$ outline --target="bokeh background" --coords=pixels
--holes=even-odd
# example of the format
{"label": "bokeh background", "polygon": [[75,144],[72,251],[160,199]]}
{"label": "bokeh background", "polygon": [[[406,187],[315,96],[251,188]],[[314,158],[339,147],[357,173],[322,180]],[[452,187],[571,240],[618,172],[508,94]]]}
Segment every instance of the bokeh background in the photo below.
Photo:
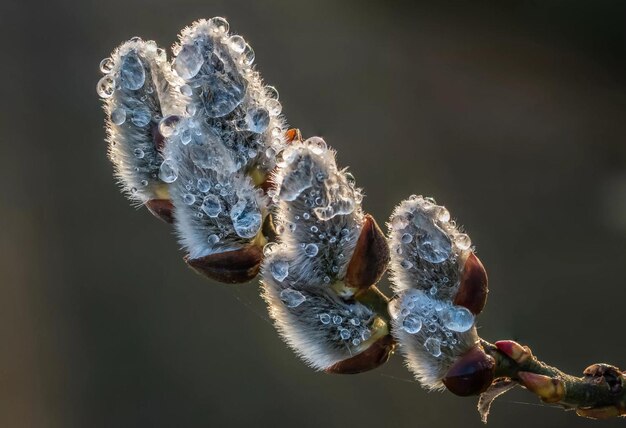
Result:
{"label": "bokeh background", "polygon": [[[0,69],[0,225],[0,427],[162,427],[181,426],[415,427],[481,427],[474,400],[420,390],[398,356],[380,369],[357,376],[323,375],[306,368],[281,341],[269,322],[255,283],[232,287],[206,281],[186,268],[171,230],[143,210],[133,210],[116,189],[105,153],[103,116],[95,88],[99,62],[121,41],[137,35],[169,47],[180,28],[201,17],[227,16],[233,29],[251,41],[264,79],[278,87],[287,119],[307,136],[320,135],[339,151],[339,163],[349,166],[368,194],[363,206],[384,223],[396,203],[413,193],[433,195],[467,228],[490,274],[491,292],[479,329],[486,339],[510,338],[530,344],[540,357],[576,374],[590,363],[604,361],[626,367],[626,140],[626,4],[622,1],[591,0],[432,2],[175,0],[40,1],[2,0],[0,7],[1,62]],[[495,402],[489,426],[526,427],[623,426],[624,421],[593,423],[541,404],[521,389]]]}

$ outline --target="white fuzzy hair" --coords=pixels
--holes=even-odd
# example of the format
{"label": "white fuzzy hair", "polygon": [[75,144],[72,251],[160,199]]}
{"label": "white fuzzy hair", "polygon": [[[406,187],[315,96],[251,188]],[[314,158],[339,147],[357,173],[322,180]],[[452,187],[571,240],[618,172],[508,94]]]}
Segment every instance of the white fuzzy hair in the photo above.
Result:
{"label": "white fuzzy hair", "polygon": [[[478,340],[475,323],[465,332],[450,331],[445,326],[441,315],[455,308],[452,302],[458,291],[464,262],[471,251],[468,237],[460,232],[445,208],[435,204],[434,200],[415,195],[397,205],[389,221],[389,242],[391,254],[390,277],[393,291],[398,295],[390,304],[390,311],[392,315],[392,333],[400,345],[399,349],[405,355],[407,366],[424,386],[430,389],[443,389],[442,380],[448,370],[458,358],[468,351]],[[417,225],[421,221],[429,222],[432,240],[443,242],[449,251],[445,260],[434,263],[422,257],[418,251],[418,237],[425,232]],[[409,316],[415,317],[424,323],[417,333],[409,333],[402,323]],[[440,355],[436,356],[426,348],[426,341],[430,338],[435,339],[442,343]],[[422,302],[422,306],[414,306],[410,304],[412,298]]]}
{"label": "white fuzzy hair", "polygon": [[[268,199],[257,188],[251,176],[266,177],[275,165],[275,155],[284,145],[285,122],[280,113],[280,106],[275,89],[265,86],[259,74],[249,61],[242,61],[243,53],[233,48],[233,36],[241,43],[246,43],[238,36],[229,35],[227,31],[215,31],[215,18],[196,22],[182,31],[179,37],[180,43],[172,47],[176,55],[172,63],[174,72],[185,70],[189,55],[183,50],[191,49],[201,63],[196,74],[190,76],[183,72],[177,76],[180,94],[185,104],[185,117],[179,119],[168,139],[165,160],[170,162],[178,176],[169,186],[170,196],[175,208],[175,226],[181,243],[192,258],[240,248],[250,243],[256,234],[241,233],[235,225],[233,217],[239,209],[256,220],[251,224],[260,226],[267,212]],[[218,199],[222,211],[215,217],[210,217],[201,209],[206,198]],[[248,122],[253,112],[261,112],[266,120],[261,128],[251,129]],[[205,191],[197,183],[201,180],[211,188]]]}
{"label": "white fuzzy hair", "polygon": [[[289,346],[311,367],[322,370],[362,352],[371,342],[364,343],[372,333],[372,324],[377,317],[373,310],[354,300],[341,298],[330,285],[344,278],[361,230],[364,218],[361,206],[361,192],[348,177],[348,172],[337,169],[334,152],[319,138],[314,137],[304,142],[295,142],[284,151],[273,179],[275,187],[271,194],[274,200],[279,243],[267,245],[262,270],[263,294],[277,329]],[[294,307],[280,295],[285,292],[298,293],[304,301]],[[274,275],[277,263],[284,263],[289,268],[285,276]],[[341,332],[348,337],[341,338]],[[311,246],[316,250],[310,253]]]}
{"label": "white fuzzy hair", "polygon": [[[158,171],[162,160],[155,144],[155,131],[160,119],[165,115],[178,111],[179,107],[175,91],[170,82],[171,72],[163,50],[159,49],[153,41],[143,41],[137,37],[117,47],[108,59],[102,60],[109,63],[107,72],[99,84],[108,79],[113,89],[112,95],[104,99],[103,107],[106,114],[106,126],[109,157],[114,165],[115,175],[123,192],[135,203],[143,203],[148,200],[160,198],[159,189],[165,185],[158,178]],[[142,86],[135,90],[126,88],[121,82],[122,78],[121,73],[126,57],[138,60],[145,73],[145,80]],[[149,121],[144,127],[133,122],[133,114],[138,111],[147,111],[150,115]],[[118,125],[111,120],[111,115],[115,110],[118,114],[124,111],[126,120]]]}

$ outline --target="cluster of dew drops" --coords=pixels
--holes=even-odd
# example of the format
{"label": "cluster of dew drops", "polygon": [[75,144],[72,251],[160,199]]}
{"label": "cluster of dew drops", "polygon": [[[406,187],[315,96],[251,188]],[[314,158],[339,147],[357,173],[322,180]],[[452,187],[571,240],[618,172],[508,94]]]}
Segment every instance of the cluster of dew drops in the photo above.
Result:
{"label": "cluster of dew drops", "polygon": [[[135,51],[122,56],[120,65],[114,74],[115,63],[112,58],[104,58],[100,64],[100,70],[106,75],[97,83],[97,93],[104,99],[111,98],[116,90],[138,91],[144,88],[141,100],[149,103],[148,95],[153,93],[154,89],[151,85],[146,85],[146,71],[138,56],[142,52]],[[244,38],[238,35],[228,35],[229,25],[225,19],[216,17],[207,21],[211,32],[230,50],[230,54],[238,61],[238,65],[249,78],[255,77],[260,80],[251,67],[255,58],[254,52]],[[263,134],[271,123],[270,118],[279,116],[282,110],[278,92],[273,86],[264,86],[265,107],[254,105],[245,114],[244,118],[237,120],[236,129],[247,131],[256,134]],[[117,106],[110,111],[110,119],[113,124],[121,127],[129,118],[133,125],[142,128],[148,127],[152,120],[159,121],[159,130],[164,137],[169,138],[176,132],[177,117],[152,117],[151,109],[145,104],[139,104],[129,111],[122,106]],[[198,217],[207,216],[215,219],[224,211],[219,197],[214,194],[207,194],[211,188],[211,182],[205,178],[199,178],[196,183],[185,183],[188,193],[183,195],[183,203],[193,205],[202,197]],[[253,238],[261,226],[261,215],[256,205],[241,199],[231,209],[230,215],[236,233],[243,238]],[[205,60],[203,55],[196,46],[190,45],[177,46],[173,69],[184,80],[193,79],[199,72]],[[236,109],[244,100],[245,93],[229,96],[229,87],[221,88],[224,96],[212,98],[217,107],[216,117],[225,115]],[[167,184],[175,182],[178,178],[178,171],[174,162],[168,158],[160,164],[158,178]],[[273,140],[268,146],[265,153],[267,159],[274,159],[282,144],[282,130],[275,126],[270,133]],[[166,62],[165,50],[158,48],[154,41],[147,41],[145,45],[157,62]],[[227,183],[216,183],[212,189],[225,198],[234,191]],[[192,141],[191,129],[184,127],[179,138],[181,144],[186,145]],[[223,237],[223,233],[208,235],[208,245],[213,246]],[[193,116],[196,112],[196,105],[191,101],[186,108],[187,115]],[[181,94],[188,96],[192,95],[192,88],[185,84],[180,87]],[[135,148],[133,153],[139,160],[146,156],[142,148]],[[254,158],[257,154],[256,150],[250,148],[245,150],[248,158]],[[135,37],[130,42],[141,42],[141,38]],[[148,181],[143,180],[142,185],[148,186]],[[194,186],[197,191],[194,195],[192,191]]]}
{"label": "cluster of dew drops", "polygon": [[[410,208],[404,212],[397,213],[391,220],[391,225],[400,242],[395,249],[398,256],[408,251],[408,247],[412,242],[415,248],[400,263],[401,268],[408,270],[419,268],[410,260],[411,257],[420,259],[432,265],[455,261],[457,252],[468,250],[472,244],[468,235],[457,231],[454,223],[450,221],[450,215],[445,207],[436,205],[434,199],[413,195],[408,202]],[[474,315],[466,308],[436,298],[438,290],[437,284],[433,284],[427,291],[412,289],[402,293],[396,315],[402,319],[401,328],[411,335],[421,333],[427,336],[423,345],[429,353],[438,358],[442,353],[441,348],[446,346],[452,348],[458,343],[454,333],[464,333],[474,326]],[[440,279],[445,286],[450,280],[446,277]]]}
{"label": "cluster of dew drops", "polygon": [[[316,257],[322,256],[320,252],[322,248],[335,248],[338,262],[342,262],[346,255],[340,250],[343,244],[348,243],[353,237],[350,230],[342,227],[337,235],[325,224],[338,215],[351,215],[362,199],[362,195],[355,187],[355,180],[351,173],[343,173],[346,178],[346,184],[339,182],[339,171],[316,170],[314,161],[304,166],[303,162],[311,162],[310,158],[301,155],[300,147],[285,149],[277,166],[287,171],[278,188],[269,190],[268,195],[275,203],[286,202],[283,209],[291,210],[289,203],[300,197],[306,211],[293,215],[293,221],[285,220],[277,226],[279,235],[290,234],[297,238],[300,251],[314,263]],[[289,263],[278,256],[270,265],[270,272],[276,281],[283,282],[289,273]],[[313,137],[304,141],[303,146],[309,149],[313,154],[321,156],[331,156],[323,139],[318,137]],[[330,272],[323,277],[323,284],[330,284],[333,276],[339,273],[339,266],[335,263],[329,267]],[[266,255],[276,250],[279,244],[271,243],[264,248]],[[353,228],[357,230],[361,227],[356,223]],[[322,159],[327,165],[329,161]]]}

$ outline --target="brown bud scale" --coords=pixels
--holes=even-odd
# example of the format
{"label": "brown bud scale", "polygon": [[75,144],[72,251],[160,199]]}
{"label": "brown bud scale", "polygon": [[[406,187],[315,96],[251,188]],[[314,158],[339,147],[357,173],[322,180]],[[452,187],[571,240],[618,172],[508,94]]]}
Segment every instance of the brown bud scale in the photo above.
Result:
{"label": "brown bud scale", "polygon": [[241,249],[219,253],[212,254],[196,259],[191,259],[185,256],[185,262],[197,272],[211,279],[221,282],[234,284],[247,282],[255,278],[259,272],[263,254],[261,247],[254,245],[250,245]]}

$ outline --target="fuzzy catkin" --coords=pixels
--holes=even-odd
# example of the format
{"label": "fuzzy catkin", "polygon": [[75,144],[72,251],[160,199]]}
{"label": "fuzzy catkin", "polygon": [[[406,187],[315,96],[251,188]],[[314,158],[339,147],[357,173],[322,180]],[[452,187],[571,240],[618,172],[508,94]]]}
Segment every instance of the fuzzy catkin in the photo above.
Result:
{"label": "fuzzy catkin", "polygon": [[229,24],[221,18],[197,21],[180,33],[180,43],[174,46],[173,69],[178,78],[178,88],[185,105],[185,116],[166,119],[161,125],[161,132],[167,135],[168,142],[161,171],[169,174],[166,181],[170,182],[170,195],[176,211],[175,224],[181,243],[192,259],[220,252],[235,250],[252,242],[258,235],[264,218],[268,211],[268,200],[257,186],[263,183],[275,163],[275,154],[284,144],[285,121],[282,117],[278,94],[274,88],[264,86],[259,74],[253,67],[254,53],[241,36],[228,34]]}
{"label": "fuzzy catkin", "polygon": [[392,317],[392,333],[400,345],[400,349],[406,359],[407,366],[424,386],[430,389],[443,389],[443,377],[456,360],[474,346],[478,339],[474,316],[466,308],[454,305],[454,298],[459,288],[463,264],[471,250],[471,242],[466,234],[459,232],[445,207],[436,205],[434,200],[420,196],[413,196],[403,202],[395,209],[388,225],[391,256],[390,268],[392,289],[398,296],[389,304]]}
{"label": "fuzzy catkin", "polygon": [[340,296],[335,286],[343,281],[360,232],[363,220],[361,205],[362,195],[349,172],[337,168],[334,154],[320,138],[315,137],[302,142],[297,142],[284,151],[273,181],[277,184],[270,194],[275,201],[279,242],[266,246],[262,274],[263,295],[280,334],[287,343],[307,364],[318,370],[324,370],[336,363],[360,353],[382,334],[380,319],[374,311],[358,301]]}
{"label": "fuzzy catkin", "polygon": [[167,196],[167,186],[157,177],[162,160],[160,153],[161,143],[158,133],[158,125],[163,116],[178,111],[176,92],[170,83],[171,73],[165,52],[152,41],[144,41],[139,38],[134,38],[117,47],[109,58],[105,58],[101,63],[101,71],[106,75],[98,82],[97,90],[104,102],[109,157],[114,165],[115,175],[123,192],[135,203],[144,203],[151,199],[160,199]]}

